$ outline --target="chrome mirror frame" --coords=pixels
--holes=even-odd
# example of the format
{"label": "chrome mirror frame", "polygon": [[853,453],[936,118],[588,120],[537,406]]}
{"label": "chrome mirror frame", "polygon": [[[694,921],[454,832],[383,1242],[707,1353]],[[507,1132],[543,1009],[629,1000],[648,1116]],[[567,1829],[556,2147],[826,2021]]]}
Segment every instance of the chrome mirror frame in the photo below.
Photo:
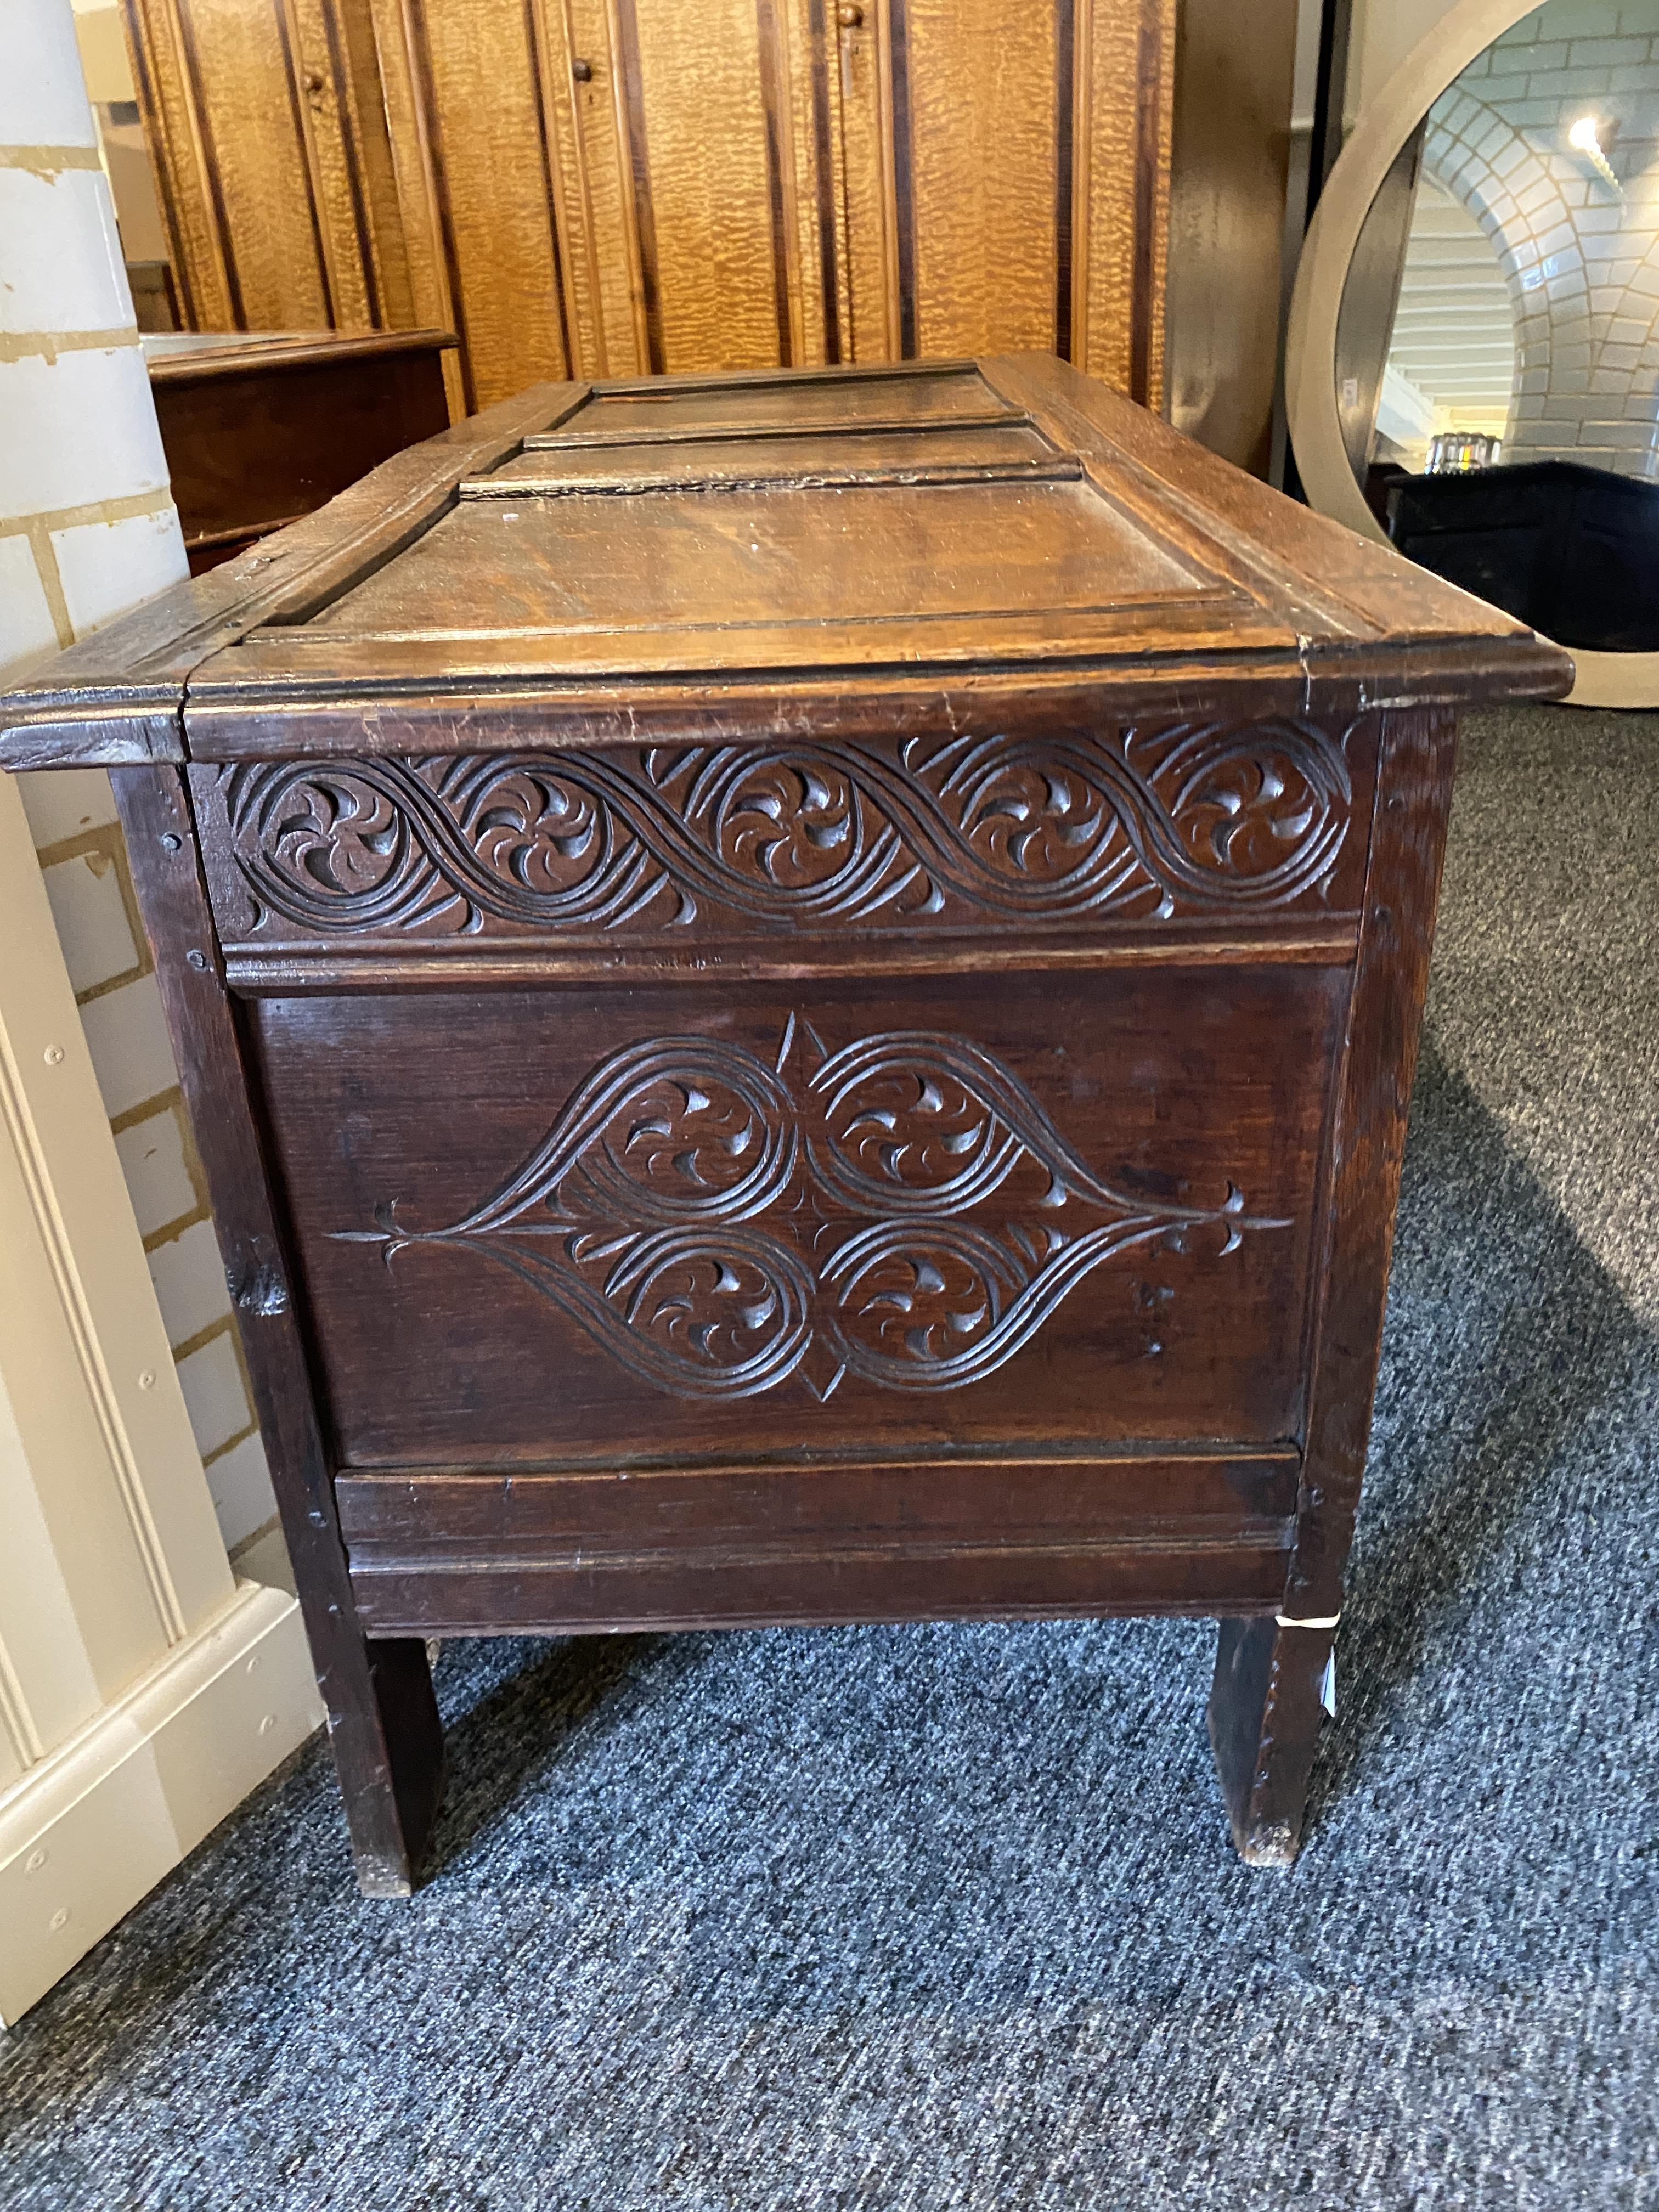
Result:
{"label": "chrome mirror frame", "polygon": [[[1353,476],[1344,443],[1336,386],[1337,325],[1348,270],[1374,199],[1398,157],[1431,107],[1467,66],[1502,33],[1534,13],[1541,0],[1460,0],[1407,56],[1362,112],[1319,198],[1299,261],[1286,338],[1286,414],[1289,435],[1305,493],[1312,507],[1372,540],[1388,542]],[[1578,674],[1569,704],[1625,708],[1659,706],[1659,653],[1587,652],[1572,648]]]}

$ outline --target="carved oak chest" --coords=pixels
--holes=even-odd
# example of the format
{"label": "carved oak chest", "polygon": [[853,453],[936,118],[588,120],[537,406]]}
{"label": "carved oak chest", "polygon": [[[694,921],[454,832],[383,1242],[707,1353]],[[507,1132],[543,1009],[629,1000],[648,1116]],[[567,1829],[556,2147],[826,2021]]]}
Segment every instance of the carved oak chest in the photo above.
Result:
{"label": "carved oak chest", "polygon": [[1461,701],[1562,690],[1570,664],[1526,630],[1277,497],[1074,371],[1036,356],[890,369],[538,388],[396,459],[316,515],[79,646],[0,703],[6,764],[111,763],[317,1659],[364,1887],[408,1888],[438,1802],[442,1749],[422,1638],[478,1632],[1172,1612],[1221,1618],[1211,1728],[1236,1839],[1258,1862],[1294,1854],[1365,1450],[1393,1219]]}

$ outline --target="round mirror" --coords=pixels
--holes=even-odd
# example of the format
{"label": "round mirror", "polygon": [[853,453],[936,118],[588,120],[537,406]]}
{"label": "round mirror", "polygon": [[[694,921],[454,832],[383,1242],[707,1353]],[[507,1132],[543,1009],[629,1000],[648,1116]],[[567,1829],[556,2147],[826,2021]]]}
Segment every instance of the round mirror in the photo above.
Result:
{"label": "round mirror", "polygon": [[1555,0],[1524,11],[1495,0],[1463,0],[1413,52],[1359,119],[1320,201],[1297,280],[1287,386],[1291,444],[1311,502],[1524,621],[1575,653],[1580,704],[1659,704],[1659,0],[1617,6]]}

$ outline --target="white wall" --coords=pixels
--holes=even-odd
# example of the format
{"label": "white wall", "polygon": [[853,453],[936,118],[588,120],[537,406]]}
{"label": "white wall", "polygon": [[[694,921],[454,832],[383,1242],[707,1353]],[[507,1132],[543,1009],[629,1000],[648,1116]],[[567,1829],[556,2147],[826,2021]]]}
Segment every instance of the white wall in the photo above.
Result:
{"label": "white wall", "polygon": [[[295,1599],[234,1571],[226,1554],[223,1475],[217,1519],[198,1444],[257,1454],[221,1270],[174,1097],[177,1082],[104,777],[58,775],[34,783],[31,823],[12,779],[0,775],[0,2022],[15,2019],[319,1723],[319,1711]],[[0,0],[0,669],[76,638],[179,577],[185,557],[67,0]],[[264,1514],[270,1499],[262,1463],[237,1492],[243,1518]]]}

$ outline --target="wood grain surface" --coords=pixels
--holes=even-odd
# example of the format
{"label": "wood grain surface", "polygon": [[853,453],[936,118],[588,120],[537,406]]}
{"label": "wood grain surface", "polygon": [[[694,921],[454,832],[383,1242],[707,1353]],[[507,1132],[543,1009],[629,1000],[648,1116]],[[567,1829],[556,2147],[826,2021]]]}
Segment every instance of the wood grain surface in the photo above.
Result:
{"label": "wood grain surface", "polygon": [[553,162],[556,172],[573,374],[592,376],[645,373],[649,367],[625,131],[625,106],[613,43],[611,11],[605,0],[538,0]]}
{"label": "wood grain surface", "polygon": [[253,1094],[246,1080],[237,1015],[211,951],[212,933],[191,834],[187,794],[176,769],[129,769],[112,780],[146,932],[161,955],[157,977],[212,1205],[213,1217],[290,1557],[295,1567],[362,1888],[371,1896],[408,1895],[441,1796],[444,1747],[424,1646],[416,1638],[369,1642],[356,1610],[335,1510],[329,1454],[317,1418],[307,1347],[294,1304],[286,1234],[273,1199]]}
{"label": "wood grain surface", "polygon": [[1175,9],[1170,0],[1079,0],[1079,104],[1088,114],[1074,156],[1073,325],[1072,357],[1079,365],[1143,404],[1159,405],[1162,398],[1162,299],[1173,86]]}
{"label": "wood grain surface", "polygon": [[[889,621],[838,631],[804,601],[737,639],[717,601],[705,626],[683,605],[681,641],[652,648],[658,673],[646,673],[638,644],[606,654],[603,631],[593,633],[584,672],[562,640],[476,637],[465,645],[405,634],[369,642],[324,641],[308,625],[344,605],[404,547],[419,556],[436,529],[458,520],[457,489],[583,414],[587,386],[543,386],[388,463],[311,520],[281,535],[258,559],[160,595],[15,685],[0,715],[0,763],[14,765],[185,757],[187,682],[191,744],[201,760],[447,752],[483,743],[506,751],[675,738],[716,742],[823,726],[853,737],[1017,726],[1034,712],[1104,717],[1208,700],[1218,712],[1315,716],[1337,728],[1377,701],[1556,694],[1571,682],[1571,662],[1517,623],[1267,489],[1062,364],[1027,355],[950,371],[930,368],[805,373],[799,378],[803,408],[850,420],[865,391],[864,423],[887,419],[896,386],[988,392],[1010,428],[1030,422],[1097,489],[1106,544],[1137,532],[1147,560],[1180,564],[1194,580],[1188,604],[1129,605],[1066,633],[1065,608],[1003,617],[1002,658],[987,661],[985,623],[955,661],[934,657],[951,615],[929,624],[930,650]],[[662,426],[689,400],[688,441],[753,407],[775,435],[778,378],[762,374],[718,395],[699,379],[600,392],[591,419],[647,405]],[[518,529],[508,502],[463,501],[468,517],[495,510],[500,562],[458,580],[466,591],[512,593]],[[635,415],[643,465],[659,470],[663,445]],[[840,590],[857,588],[864,555],[848,543]],[[645,514],[655,501],[598,501]],[[993,548],[968,546],[963,559],[992,562]],[[680,573],[697,590],[702,570],[688,559]]]}
{"label": "wood grain surface", "polygon": [[1331,1175],[1324,1198],[1322,1294],[1312,1313],[1305,1456],[1297,1504],[1297,1534],[1282,1604],[1274,1620],[1224,1622],[1210,1705],[1210,1730],[1237,1845],[1252,1863],[1287,1866],[1297,1854],[1321,1708],[1321,1681],[1334,1644],[1364,1466],[1377,1372],[1403,1151],[1434,927],[1455,761],[1455,721],[1444,711],[1413,709],[1386,718],[1364,921],[1334,1110]]}
{"label": "wood grain surface", "polygon": [[1036,940],[1058,965],[1182,957],[1250,959],[1266,952],[1346,964],[1353,952],[1377,732],[1372,716],[1330,738],[1310,723],[1169,718],[1125,725],[1057,714],[1031,716],[1018,737],[947,728],[913,739],[815,739],[536,754],[193,767],[190,775],[218,929],[239,975],[284,974],[305,989],[374,973],[449,979],[532,971],[549,980],[597,954],[616,972],[719,970],[737,952],[746,973],[828,974],[908,961],[934,971],[1011,964]]}
{"label": "wood grain surface", "polygon": [[1169,166],[1174,0],[1053,0],[1011,14],[982,0],[283,0],[252,18],[227,0],[123,0],[185,318],[195,327],[453,326],[461,337],[456,392],[475,408],[537,377],[811,365],[1054,345],[1139,397],[1158,396]]}
{"label": "wood grain surface", "polygon": [[[781,332],[776,282],[783,266],[781,206],[775,224],[759,20],[754,0],[711,0],[694,12],[623,2],[637,24],[638,78],[629,85],[630,122],[652,202],[661,356],[653,367],[671,370],[776,366],[789,337],[787,300]],[[775,36],[767,41],[775,79],[777,48]],[[773,161],[788,149],[774,140]],[[717,118],[718,161],[710,124]]]}
{"label": "wood grain surface", "polygon": [[283,0],[250,22],[246,10],[221,0],[124,0],[123,15],[182,306],[192,328],[363,329],[414,320],[406,252],[381,100],[378,57],[364,0]]}
{"label": "wood grain surface", "polygon": [[1057,164],[1060,150],[1057,76],[1061,40],[1071,30],[1069,7],[1038,6],[1011,11],[996,0],[902,0],[909,80],[909,215],[915,237],[914,353],[932,356],[1053,348],[1055,341]]}
{"label": "wood grain surface", "polygon": [[[632,986],[616,993],[261,1001],[253,1013],[263,1082],[327,1378],[330,1425],[350,1465],[446,1464],[594,1458],[685,1452],[788,1451],[807,1419],[826,1449],[1209,1437],[1261,1445],[1300,1432],[1299,1357],[1328,1080],[1346,999],[1343,971],[1293,966],[1073,975],[927,979],[925,985],[755,985],[737,1002]],[[638,1295],[623,1281],[618,1243],[656,1227],[675,1248]],[[449,1236],[523,1173],[524,1205]],[[848,1133],[897,1117],[896,1166]],[[728,1139],[739,1160],[774,1160],[753,1188],[721,1165]],[[975,1133],[996,1127],[1000,1170],[978,1176]],[[655,1149],[640,1132],[659,1120],[675,1134]],[[927,1224],[958,1223],[935,1251]],[[707,1204],[679,1202],[712,1176]],[[914,1220],[915,1242],[880,1226]]]}
{"label": "wood grain surface", "polygon": [[[380,106],[387,142],[387,161],[393,182],[408,281],[409,319],[417,325],[459,331],[458,303],[452,272],[453,258],[431,132],[412,0],[367,0],[379,82]],[[470,360],[459,350],[445,365],[453,419],[474,409]]]}
{"label": "wood grain surface", "polygon": [[461,334],[468,355],[476,405],[485,406],[535,380],[568,373],[562,335],[559,250],[544,148],[546,123],[531,29],[521,0],[467,0],[464,6],[410,0],[428,106],[427,122],[437,174]]}

